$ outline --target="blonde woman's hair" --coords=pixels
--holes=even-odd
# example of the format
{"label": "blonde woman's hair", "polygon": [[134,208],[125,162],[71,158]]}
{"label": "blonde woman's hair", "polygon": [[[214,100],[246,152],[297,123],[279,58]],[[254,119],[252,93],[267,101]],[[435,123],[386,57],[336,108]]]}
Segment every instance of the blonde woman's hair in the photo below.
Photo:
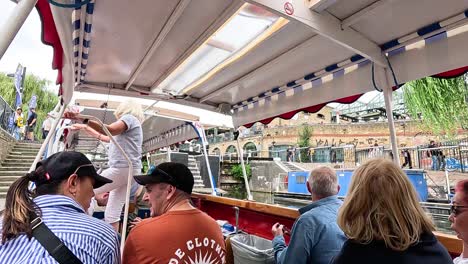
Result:
{"label": "blonde woman's hair", "polygon": [[133,115],[135,117],[141,122],[143,122],[145,118],[144,115],[142,108],[140,104],[134,100],[130,99],[130,100],[125,101],[120,104],[115,111],[114,114],[116,117],[118,119],[124,115],[127,114]]}
{"label": "blonde woman's hair", "polygon": [[348,238],[364,244],[377,240],[383,241],[387,247],[397,251],[403,251],[419,241],[420,235],[424,232],[430,232],[435,230],[433,223],[420,206],[416,191],[403,171],[391,161],[386,159],[373,159],[363,164],[355,170],[346,198],[339,212],[338,219],[338,224]]}

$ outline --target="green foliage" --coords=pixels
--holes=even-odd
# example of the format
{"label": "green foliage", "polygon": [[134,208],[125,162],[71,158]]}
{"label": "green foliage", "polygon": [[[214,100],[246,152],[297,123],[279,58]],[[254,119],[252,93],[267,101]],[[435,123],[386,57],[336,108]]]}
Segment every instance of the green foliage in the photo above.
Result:
{"label": "green foliage", "polygon": [[[35,137],[40,138],[42,134],[41,131],[42,123],[46,117],[48,112],[52,110],[58,102],[58,96],[54,93],[48,90],[47,87],[49,85],[49,81],[33,75],[27,75],[24,82],[23,97],[23,111],[25,118],[27,118],[28,104],[33,95],[37,95],[37,102],[36,113],[38,117],[36,122]],[[8,77],[4,73],[0,73],[0,94],[12,108],[14,108],[16,93],[13,81],[13,78]]]}
{"label": "green foliage", "polygon": [[305,161],[310,159],[309,154],[309,152],[307,148],[310,147],[310,140],[312,136],[312,132],[313,132],[312,128],[307,125],[304,125],[300,131],[299,134],[298,146],[302,148],[305,148],[300,150],[300,159],[301,161]]}
{"label": "green foliage", "polygon": [[459,127],[468,128],[468,108],[466,100],[468,96],[468,90],[466,82],[466,76],[461,76],[457,78],[445,79],[428,77],[410,82],[406,86],[404,92],[404,101],[409,113],[413,119],[419,119],[420,115],[422,118],[422,124],[424,128],[429,130],[436,134],[441,135],[445,133],[449,136],[455,135]]}
{"label": "green foliage", "polygon": [[[230,172],[234,179],[244,182],[242,167],[239,163],[238,165],[233,165]],[[249,181],[251,177],[252,176],[250,164],[245,164],[246,173],[248,178]]]}

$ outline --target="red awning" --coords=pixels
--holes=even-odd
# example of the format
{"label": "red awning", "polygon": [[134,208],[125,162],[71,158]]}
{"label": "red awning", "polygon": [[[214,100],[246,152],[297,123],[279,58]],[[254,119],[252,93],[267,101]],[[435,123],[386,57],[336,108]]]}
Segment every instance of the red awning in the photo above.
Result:
{"label": "red awning", "polygon": [[42,24],[42,30],[41,39],[44,44],[53,47],[53,52],[52,69],[58,70],[56,84],[61,85],[62,83],[63,52],[63,51],[59,36],[56,29],[50,6],[47,0],[38,0],[36,4],[36,8],[39,14]]}

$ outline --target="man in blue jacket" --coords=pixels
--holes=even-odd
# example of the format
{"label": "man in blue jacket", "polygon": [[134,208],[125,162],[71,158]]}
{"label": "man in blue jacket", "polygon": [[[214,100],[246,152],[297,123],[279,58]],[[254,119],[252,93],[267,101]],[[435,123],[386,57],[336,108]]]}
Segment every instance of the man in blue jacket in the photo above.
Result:
{"label": "man in blue jacket", "polygon": [[286,246],[283,234],[283,225],[276,223],[272,228],[272,232],[274,236],[273,243],[275,254],[276,263],[292,263],[296,264],[307,263],[328,264],[333,257],[338,254],[346,238],[342,231],[337,224],[337,213],[342,203],[337,196],[340,188],[335,171],[328,167],[323,166],[315,169],[310,173],[308,180],[306,184],[309,192],[311,193],[312,203],[298,210],[301,215],[295,223],[293,227],[289,246]]}

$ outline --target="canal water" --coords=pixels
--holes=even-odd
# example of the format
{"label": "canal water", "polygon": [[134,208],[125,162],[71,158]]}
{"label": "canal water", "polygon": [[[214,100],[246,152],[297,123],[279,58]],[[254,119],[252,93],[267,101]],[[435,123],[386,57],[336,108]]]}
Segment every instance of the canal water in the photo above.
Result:
{"label": "canal water", "polygon": [[[448,220],[449,213],[447,204],[424,203],[420,203],[426,211],[431,217],[433,221],[436,226],[437,231],[449,234],[455,234],[450,227],[451,224]],[[277,205],[289,208],[297,209],[302,207],[310,203],[310,201],[302,199],[297,199],[280,197],[276,197],[271,193],[256,192],[252,192],[253,197],[255,201],[268,204]],[[244,193],[235,192],[237,193],[229,193],[224,196],[231,197],[241,199],[241,197],[246,197]]]}

